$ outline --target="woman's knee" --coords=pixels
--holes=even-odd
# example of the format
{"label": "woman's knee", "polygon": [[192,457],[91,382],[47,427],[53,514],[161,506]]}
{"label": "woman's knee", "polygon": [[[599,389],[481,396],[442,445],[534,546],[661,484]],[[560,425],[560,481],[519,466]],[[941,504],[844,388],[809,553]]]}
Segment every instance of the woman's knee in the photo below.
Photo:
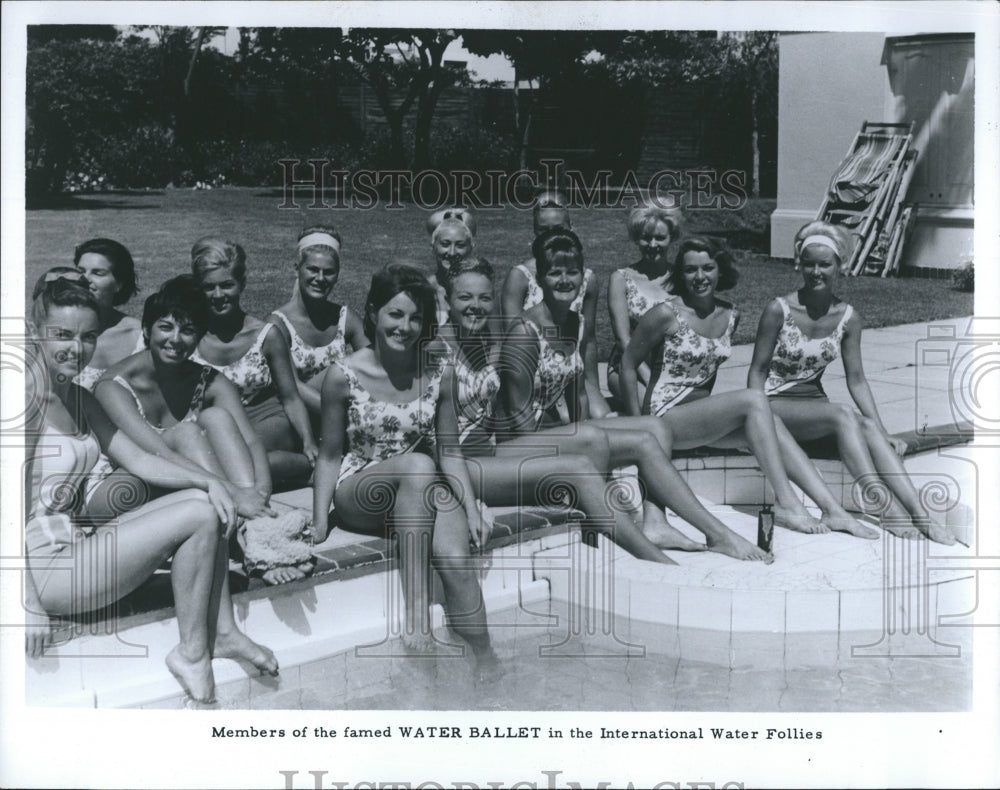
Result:
{"label": "woman's knee", "polygon": [[425,489],[437,480],[437,466],[433,459],[422,453],[411,453],[406,456],[406,465],[399,473],[398,486],[405,489]]}
{"label": "woman's knee", "polygon": [[861,430],[863,426],[860,420],[860,416],[851,406],[844,404],[837,404],[835,407],[835,418],[839,428],[854,431]]}
{"label": "woman's knee", "polygon": [[236,428],[236,424],[231,414],[222,407],[213,406],[202,410],[198,418],[198,424],[206,430],[221,428]]}
{"label": "woman's knee", "polygon": [[189,421],[176,424],[164,433],[164,438],[175,451],[183,452],[182,448],[203,447],[207,442],[204,429],[195,421]]}
{"label": "woman's knee", "polygon": [[741,404],[743,405],[747,412],[763,412],[770,413],[769,399],[762,390],[748,388],[741,391],[739,396]]}
{"label": "woman's knee", "polygon": [[610,456],[610,445],[606,431],[587,425],[579,425],[578,430],[578,439],[581,443],[582,455],[592,459],[593,463],[600,468],[606,467]]}

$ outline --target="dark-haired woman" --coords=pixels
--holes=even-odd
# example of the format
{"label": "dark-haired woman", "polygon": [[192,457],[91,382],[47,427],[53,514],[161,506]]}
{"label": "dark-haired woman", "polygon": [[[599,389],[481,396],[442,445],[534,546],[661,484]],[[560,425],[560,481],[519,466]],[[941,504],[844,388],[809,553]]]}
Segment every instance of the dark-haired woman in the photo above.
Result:
{"label": "dark-haired woman", "polygon": [[[33,304],[33,332],[44,372],[42,388],[29,391],[28,398],[43,407],[27,411],[44,421],[29,431],[36,445],[29,453],[29,517],[24,531],[30,573],[26,576],[27,648],[30,655],[40,656],[51,637],[48,615],[75,615],[101,607],[141,585],[169,556],[180,643],[165,656],[167,667],[194,701],[211,702],[214,698],[213,658],[227,657],[248,660],[263,671],[278,674],[273,652],[247,638],[236,626],[228,586],[226,539],[234,528],[240,508],[225,480],[153,454],[136,443],[115,426],[93,395],[72,382],[91,357],[99,336],[98,305],[86,284],[58,278],[44,285]],[[102,452],[149,484],[173,491],[120,517],[108,527],[88,513],[83,490]]]}
{"label": "dark-haired woman", "polygon": [[[244,412],[237,388],[211,367],[193,362],[191,357],[209,321],[209,309],[203,294],[190,276],[174,277],[145,301],[142,323],[148,348],[111,367],[98,383],[94,392],[115,424],[143,449],[194,471],[206,472],[229,482],[242,512],[250,518],[276,515],[267,505],[272,489],[267,453]],[[311,553],[301,541],[289,541],[289,557],[256,556],[248,548],[247,565],[252,571],[259,571],[266,583],[281,583],[304,577],[311,568]]]}
{"label": "dark-haired woman", "polygon": [[[596,317],[599,294],[599,281],[591,268],[585,268],[583,283],[572,308],[582,317],[581,356],[584,362],[585,379],[592,415],[596,417],[605,417],[610,411],[600,389],[596,334]],[[542,293],[536,278],[536,263],[533,257],[510,269],[501,288],[501,314],[509,326],[524,311],[538,304],[542,299]],[[572,226],[565,198],[557,193],[546,193],[537,199],[533,208],[533,229],[535,237],[547,230],[558,228],[571,230]]]}
{"label": "dark-haired woman", "polygon": [[265,448],[275,484],[280,489],[305,485],[311,476],[317,450],[307,410],[299,393],[289,356],[289,350],[281,334],[273,325],[249,315],[241,308],[240,299],[246,285],[246,255],[241,245],[215,237],[204,237],[194,244],[191,255],[193,275],[207,297],[210,308],[210,322],[192,357],[193,361],[216,368],[237,387],[249,421]]}
{"label": "dark-haired woman", "polygon": [[[842,460],[856,481],[880,481],[887,493],[881,526],[891,533],[904,538],[926,537],[944,544],[952,544],[957,540],[949,529],[933,521],[899,458],[906,443],[889,435],[882,422],[863,369],[860,344],[863,325],[860,315],[834,293],[843,267],[850,258],[851,240],[843,227],[816,220],[801,227],[794,240],[795,263],[802,276],[802,287],[772,301],[761,315],[747,385],[768,395],[773,412],[797,439],[808,440],[835,435]],[[842,356],[848,389],[859,412],[849,406],[830,403],[821,384],[823,370],[838,357]]]}
{"label": "dark-haired woman", "polygon": [[330,524],[366,534],[391,535],[398,539],[401,577],[405,601],[404,643],[418,651],[429,649],[432,640],[429,616],[431,561],[442,579],[449,626],[471,646],[481,672],[491,672],[496,660],[491,649],[481,591],[469,558],[470,534],[479,543],[485,531],[464,461],[458,451],[458,429],[452,393],[453,372],[438,342],[431,341],[436,325],[436,290],[416,267],[391,264],[374,275],[366,302],[363,331],[372,343],[331,368],[323,382],[321,443],[314,488],[313,527],[317,542],[325,539]]}
{"label": "dark-haired woman", "polygon": [[267,320],[277,327],[289,347],[290,360],[295,373],[299,394],[309,411],[315,415],[319,414],[322,377],[331,365],[346,358],[349,346],[354,351],[368,345],[360,319],[349,307],[328,300],[339,278],[341,238],[336,229],[322,224],[305,228],[298,236],[298,261],[296,265],[297,286],[290,301],[273,311]]}
{"label": "dark-haired woman", "polygon": [[583,249],[579,240],[573,232],[557,229],[540,234],[533,246],[543,301],[524,313],[505,338],[501,354],[502,391],[513,436],[527,436],[548,428],[537,440],[546,443],[562,433],[561,449],[594,457],[607,456],[610,468],[635,464],[649,497],[660,509],[667,506],[706,535],[708,548],[744,560],[764,560],[770,556],[732,531],[705,509],[670,462],[672,439],[669,428],[663,421],[648,417],[619,417],[591,420],[586,390],[582,385],[582,362],[578,350],[579,319],[571,308],[583,278]]}
{"label": "dark-haired woman", "polygon": [[84,242],[75,249],[74,265],[86,277],[98,305],[100,333],[93,358],[80,372],[76,383],[91,391],[106,368],[144,347],[140,321],[121,312],[118,307],[126,303],[138,290],[134,261],[128,249],[119,242],[105,238],[95,238]]}
{"label": "dark-haired woman", "polygon": [[589,446],[590,454],[582,453],[582,444],[563,450],[564,437],[543,431],[497,443],[496,434],[501,427],[497,406],[501,380],[498,357],[500,333],[490,331],[489,323],[494,301],[493,269],[485,259],[465,259],[446,281],[450,307],[450,324],[441,332],[452,349],[455,373],[454,381],[460,441],[477,497],[490,507],[528,504],[551,505],[562,503],[549,495],[572,491],[579,508],[586,514],[590,527],[606,533],[617,543],[637,557],[661,563],[672,563],[639,530],[623,510],[614,508],[616,484],[607,482],[608,450],[596,441]]}
{"label": "dark-haired woman", "polygon": [[[764,393],[747,389],[711,395],[718,368],[730,356],[732,338],[740,318],[737,308],[715,295],[736,285],[739,274],[728,251],[708,239],[695,237],[682,241],[667,279],[675,296],[652,307],[637,323],[622,360],[621,376],[627,414],[650,414],[663,420],[671,430],[675,450],[703,446],[738,448],[750,446],[775,493],[775,524],[809,534],[837,529],[870,538],[877,534],[852,518],[835,499],[811,463],[779,420],[775,422]],[[823,511],[820,520],[811,517],[791,488],[789,475],[816,501]],[[637,393],[638,368],[654,355],[644,402],[640,411]]]}

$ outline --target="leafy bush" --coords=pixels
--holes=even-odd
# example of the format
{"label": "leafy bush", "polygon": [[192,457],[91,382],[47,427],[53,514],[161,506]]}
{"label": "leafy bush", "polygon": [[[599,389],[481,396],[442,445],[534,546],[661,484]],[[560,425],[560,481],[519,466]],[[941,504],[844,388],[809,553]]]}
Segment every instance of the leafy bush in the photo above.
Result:
{"label": "leafy bush", "polygon": [[176,180],[189,164],[183,152],[175,143],[171,131],[157,125],[147,125],[136,128],[131,134],[109,136],[96,145],[92,151],[84,152],[75,157],[81,165],[74,170],[85,172],[89,169],[91,175],[105,175],[107,180],[117,188],[163,187]]}
{"label": "leafy bush", "polygon": [[510,170],[515,168],[518,150],[512,139],[487,128],[453,124],[441,124],[436,126],[432,133],[430,146],[433,167],[439,171],[470,170],[482,173],[488,170]]}
{"label": "leafy bush", "polygon": [[952,276],[953,286],[956,290],[964,292],[974,292],[974,263],[971,259],[966,265],[954,272]]}

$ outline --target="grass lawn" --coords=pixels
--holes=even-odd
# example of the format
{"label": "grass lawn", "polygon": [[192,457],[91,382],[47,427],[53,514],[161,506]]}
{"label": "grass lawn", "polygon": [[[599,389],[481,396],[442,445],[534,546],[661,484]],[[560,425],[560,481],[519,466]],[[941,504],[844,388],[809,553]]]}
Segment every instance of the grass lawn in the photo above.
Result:
{"label": "grass lawn", "polygon": [[[335,224],[343,236],[342,273],[334,296],[360,312],[372,272],[387,262],[405,260],[430,270],[432,259],[424,222],[428,213],[410,204],[401,209],[348,210],[308,209],[308,194],[297,197],[298,209],[280,210],[281,191],[258,188],[231,188],[206,191],[185,189],[73,197],[26,213],[26,282],[29,286],[49,266],[71,263],[74,246],[90,237],[105,236],[124,242],[136,259],[141,292],[123,309],[139,316],[144,297],[166,278],[189,271],[190,247],[199,236],[216,233],[241,243],[248,254],[248,285],[242,302],[248,311],[262,317],[287,299],[292,285],[296,235],[303,226],[320,222]],[[752,342],[760,313],[770,298],[795,288],[799,281],[789,262],[768,257],[768,217],[775,201],[759,200],[739,212],[706,210],[689,212],[688,229],[725,237],[736,252],[742,273],[740,284],[727,295],[745,311],[735,343]],[[973,314],[973,295],[952,290],[949,280],[844,278],[838,291],[864,315],[867,326],[876,327]],[[625,230],[626,210],[579,209],[573,212],[574,227],[584,243],[587,264],[597,272],[602,286],[597,330],[600,359],[606,359],[613,343],[604,299],[608,273],[638,258]],[[499,283],[510,267],[530,256],[531,212],[508,209],[479,211],[477,251],[496,265]]]}

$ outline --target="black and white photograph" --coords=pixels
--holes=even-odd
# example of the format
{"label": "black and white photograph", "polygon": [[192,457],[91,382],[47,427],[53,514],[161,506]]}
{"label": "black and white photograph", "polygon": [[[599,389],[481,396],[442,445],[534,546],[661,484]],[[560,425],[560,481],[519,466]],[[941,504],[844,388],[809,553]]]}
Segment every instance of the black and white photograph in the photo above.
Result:
{"label": "black and white photograph", "polygon": [[986,2],[783,2],[4,3],[3,11],[2,426],[0,433],[0,785],[7,787],[513,788],[994,787],[1000,780],[1000,541],[997,478],[1000,414],[1000,194],[1000,10]]}

